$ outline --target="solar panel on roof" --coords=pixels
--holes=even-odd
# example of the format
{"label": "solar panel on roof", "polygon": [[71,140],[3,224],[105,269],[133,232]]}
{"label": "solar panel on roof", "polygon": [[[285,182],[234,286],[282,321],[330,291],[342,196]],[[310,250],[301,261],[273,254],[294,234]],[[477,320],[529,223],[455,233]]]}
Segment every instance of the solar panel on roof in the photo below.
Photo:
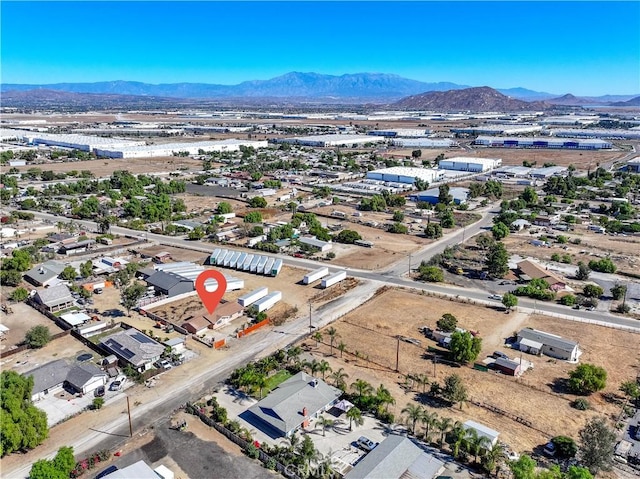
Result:
{"label": "solar panel on roof", "polygon": [[154,340],[143,334],[139,332],[134,332],[131,336],[139,342],[142,343],[154,343]]}

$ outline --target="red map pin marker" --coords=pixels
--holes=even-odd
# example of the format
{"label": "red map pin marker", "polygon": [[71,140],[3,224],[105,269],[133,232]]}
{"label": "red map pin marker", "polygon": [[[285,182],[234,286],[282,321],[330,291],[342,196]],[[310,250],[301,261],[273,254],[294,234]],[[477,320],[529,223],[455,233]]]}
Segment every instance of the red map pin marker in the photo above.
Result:
{"label": "red map pin marker", "polygon": [[[206,270],[200,273],[195,282],[195,287],[202,302],[210,314],[213,314],[223,296],[226,291],[227,285],[226,279],[222,273],[216,270]],[[205,282],[209,279],[214,279],[217,283],[217,288],[213,291],[209,291],[205,286]]]}

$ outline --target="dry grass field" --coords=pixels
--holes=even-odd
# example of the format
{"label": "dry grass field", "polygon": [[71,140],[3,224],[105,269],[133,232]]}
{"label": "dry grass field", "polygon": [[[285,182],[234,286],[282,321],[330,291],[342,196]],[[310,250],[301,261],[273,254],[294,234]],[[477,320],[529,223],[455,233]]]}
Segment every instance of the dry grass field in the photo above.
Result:
{"label": "dry grass field", "polygon": [[[435,365],[424,357],[425,347],[435,344],[417,331],[418,326],[435,327],[438,318],[448,312],[454,314],[462,328],[479,331],[483,339],[482,359],[497,349],[510,353],[503,341],[522,327],[533,327],[579,341],[584,353],[580,362],[591,362],[605,368],[609,373],[608,385],[604,392],[615,394],[620,383],[635,377],[640,366],[637,348],[639,336],[631,333],[585,324],[517,313],[508,315],[493,309],[430,297],[410,291],[389,289],[333,324],[340,336],[338,340],[346,343],[348,349],[343,358],[334,350],[335,358],[327,358],[334,369],[344,367],[349,376],[349,383],[358,378],[365,379],[376,386],[382,382],[389,388],[396,399],[395,412],[397,418],[406,403],[418,399],[415,393],[407,393],[401,386],[407,373],[424,373],[440,382],[449,374],[456,373],[463,378],[472,401],[462,408],[429,408],[441,415],[460,420],[474,419],[501,432],[503,439],[517,451],[527,451],[545,442],[552,435],[565,434],[575,437],[586,421],[595,414],[603,414],[611,418],[619,412],[621,406],[607,401],[601,392],[589,397],[594,410],[582,412],[571,408],[570,403],[576,397],[559,390],[557,380],[565,378],[574,365],[544,357],[527,356],[523,357],[534,362],[535,368],[518,380],[495,372],[481,372],[468,367],[455,368],[444,364]],[[421,347],[400,341],[399,374],[395,372],[397,334],[421,339]],[[314,353],[325,358],[329,352],[329,347],[324,344]],[[515,416],[531,422],[532,428],[517,422]],[[369,359],[356,359],[355,350]],[[494,413],[489,407],[501,409],[505,414]]]}
{"label": "dry grass field", "polygon": [[566,166],[573,165],[580,170],[593,170],[597,167],[597,163],[602,164],[625,156],[627,152],[611,150],[605,151],[554,150],[552,149],[515,149],[493,148],[478,148],[471,151],[466,151],[463,155],[451,154],[444,154],[448,158],[454,156],[463,156],[487,158],[501,158],[503,161],[503,166],[511,165],[522,166],[523,161],[536,162],[536,166],[541,167],[545,163],[553,163],[559,166]]}

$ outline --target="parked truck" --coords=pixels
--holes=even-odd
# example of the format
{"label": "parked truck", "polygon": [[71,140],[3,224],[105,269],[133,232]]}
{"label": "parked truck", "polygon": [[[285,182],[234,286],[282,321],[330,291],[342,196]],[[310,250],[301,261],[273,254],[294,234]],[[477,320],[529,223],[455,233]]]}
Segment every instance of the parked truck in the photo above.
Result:
{"label": "parked truck", "polygon": [[328,275],[329,271],[328,267],[321,267],[309,273],[303,277],[303,283],[306,285],[310,284]]}

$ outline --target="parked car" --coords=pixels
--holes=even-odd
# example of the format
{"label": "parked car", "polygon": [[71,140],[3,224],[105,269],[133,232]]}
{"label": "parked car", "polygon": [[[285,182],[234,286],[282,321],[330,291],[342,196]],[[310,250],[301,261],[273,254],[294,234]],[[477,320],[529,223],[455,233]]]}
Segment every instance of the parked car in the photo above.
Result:
{"label": "parked car", "polygon": [[502,300],[502,296],[497,294],[493,294],[489,296],[489,300],[490,299],[501,301]]}
{"label": "parked car", "polygon": [[372,451],[378,444],[376,443],[364,436],[360,436],[357,441],[358,446],[364,450],[368,452]]}
{"label": "parked car", "polygon": [[114,381],[110,384],[109,389],[111,391],[118,391],[122,389],[122,384],[121,382],[116,380],[117,381]]}
{"label": "parked car", "polygon": [[554,457],[555,456],[557,452],[556,447],[553,442],[550,441],[544,446],[543,451],[544,454],[550,457]]}
{"label": "parked car", "polygon": [[162,359],[156,363],[156,366],[159,368],[166,369],[170,369],[173,367],[171,363],[167,360],[166,359]]}
{"label": "parked car", "polygon": [[117,471],[119,469],[115,465],[111,465],[99,473],[95,476],[95,479],[100,479],[104,477]]}
{"label": "parked car", "polygon": [[101,288],[96,288],[94,289],[93,290],[94,294],[101,294],[103,293],[103,289]]}
{"label": "parked car", "polygon": [[105,386],[100,386],[94,390],[94,396],[97,397],[101,397],[105,396]]}
{"label": "parked car", "polygon": [[508,355],[500,351],[494,351],[492,355],[494,358],[498,358],[509,359]]}

